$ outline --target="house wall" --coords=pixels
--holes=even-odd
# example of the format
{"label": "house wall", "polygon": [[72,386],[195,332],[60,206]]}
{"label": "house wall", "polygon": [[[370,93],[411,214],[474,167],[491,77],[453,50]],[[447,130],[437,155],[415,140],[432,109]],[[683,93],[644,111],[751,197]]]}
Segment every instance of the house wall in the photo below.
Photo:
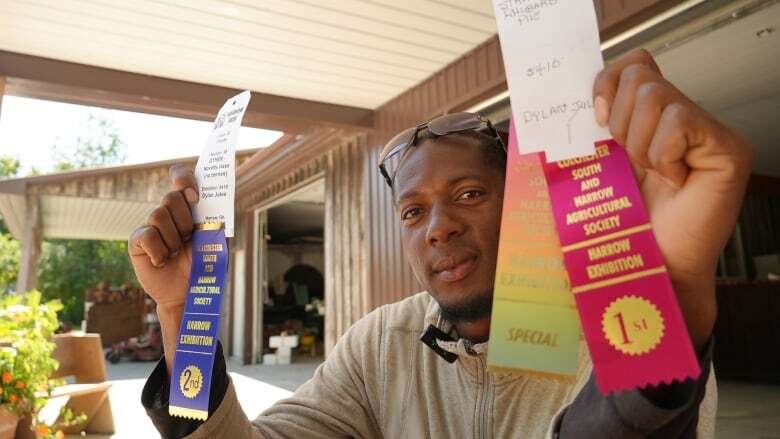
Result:
{"label": "house wall", "polygon": [[326,354],[334,346],[337,340],[352,324],[369,311],[367,283],[367,255],[365,201],[363,182],[365,154],[367,147],[367,137],[362,135],[353,137],[341,143],[327,153],[327,170],[325,174],[325,295],[326,308],[325,329],[325,340]]}

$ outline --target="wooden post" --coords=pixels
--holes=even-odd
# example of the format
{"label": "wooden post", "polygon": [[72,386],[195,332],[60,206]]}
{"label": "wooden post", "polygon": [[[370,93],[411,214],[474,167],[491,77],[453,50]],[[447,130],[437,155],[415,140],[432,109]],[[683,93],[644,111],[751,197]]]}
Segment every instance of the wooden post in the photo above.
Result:
{"label": "wooden post", "polygon": [[327,355],[335,344],[338,337],[338,328],[336,324],[337,314],[337,302],[339,298],[341,284],[339,277],[340,264],[336,263],[340,261],[337,246],[338,234],[336,224],[337,197],[338,193],[337,181],[335,177],[335,151],[329,151],[326,158],[325,183],[324,241],[325,275],[325,291],[324,296],[326,308],[324,330],[325,351]]}
{"label": "wooden post", "polygon": [[256,254],[255,241],[256,227],[255,214],[253,210],[250,210],[244,214],[243,232],[244,248],[245,252],[244,291],[245,296],[244,305],[244,343],[242,357],[244,366],[245,365],[254,363],[252,354],[254,337],[253,324],[253,320],[256,316],[253,290],[254,292]]}
{"label": "wooden post", "polygon": [[17,281],[17,292],[25,292],[37,288],[37,273],[41,251],[42,231],[40,213],[40,198],[36,195],[28,195],[26,198],[26,212],[25,223],[22,240],[22,247],[21,262],[19,274]]}
{"label": "wooden post", "polygon": [[0,117],[1,119],[2,109],[2,105],[3,97],[5,93],[6,77],[2,76],[0,76]]}

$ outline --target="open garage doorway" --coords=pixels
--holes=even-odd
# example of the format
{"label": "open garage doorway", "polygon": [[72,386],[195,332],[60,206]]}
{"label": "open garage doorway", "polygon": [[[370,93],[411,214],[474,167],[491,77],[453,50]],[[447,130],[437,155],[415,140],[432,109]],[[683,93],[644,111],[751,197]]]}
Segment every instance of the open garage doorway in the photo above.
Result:
{"label": "open garage doorway", "polygon": [[288,360],[270,344],[271,337],[283,335],[297,337],[296,347],[292,351],[291,361],[312,361],[312,357],[321,357],[324,353],[325,303],[325,263],[324,242],[325,202],[324,179],[318,179],[258,212],[257,281],[258,303],[256,327],[256,362],[285,364]]}

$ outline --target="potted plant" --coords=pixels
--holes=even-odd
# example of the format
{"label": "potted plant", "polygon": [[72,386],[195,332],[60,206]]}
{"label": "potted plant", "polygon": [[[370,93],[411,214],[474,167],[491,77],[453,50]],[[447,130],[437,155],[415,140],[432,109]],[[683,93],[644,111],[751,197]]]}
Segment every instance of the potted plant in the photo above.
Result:
{"label": "potted plant", "polygon": [[[41,294],[37,291],[32,291],[25,294],[0,296],[0,439],[13,438],[18,420],[29,416],[36,436],[42,438],[60,438],[64,436],[58,429],[63,425],[49,425],[36,421],[38,412],[45,404],[55,383],[50,378],[59,364],[51,357],[56,345],[50,340],[58,326],[57,313],[63,306],[56,300],[41,302]],[[71,413],[63,413],[62,419],[68,423],[83,422],[83,417],[75,416]]]}
{"label": "potted plant", "polygon": [[15,433],[19,420],[17,414],[12,411],[8,408],[3,405],[0,405],[0,439],[11,439],[14,437]]}

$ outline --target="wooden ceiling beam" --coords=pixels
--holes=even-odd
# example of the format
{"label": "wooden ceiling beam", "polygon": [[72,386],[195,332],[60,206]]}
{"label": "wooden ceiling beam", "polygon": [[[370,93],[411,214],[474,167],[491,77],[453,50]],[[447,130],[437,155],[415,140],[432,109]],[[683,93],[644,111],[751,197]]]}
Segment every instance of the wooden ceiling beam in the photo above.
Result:
{"label": "wooden ceiling beam", "polygon": [[[4,51],[0,51],[0,77],[7,77],[5,93],[11,95],[170,116],[209,121],[213,120],[220,106],[228,97],[237,94],[239,90],[216,86],[139,74]],[[369,131],[373,128],[373,110],[254,92],[244,120],[245,126],[282,131],[289,133],[302,133],[314,124]]]}

